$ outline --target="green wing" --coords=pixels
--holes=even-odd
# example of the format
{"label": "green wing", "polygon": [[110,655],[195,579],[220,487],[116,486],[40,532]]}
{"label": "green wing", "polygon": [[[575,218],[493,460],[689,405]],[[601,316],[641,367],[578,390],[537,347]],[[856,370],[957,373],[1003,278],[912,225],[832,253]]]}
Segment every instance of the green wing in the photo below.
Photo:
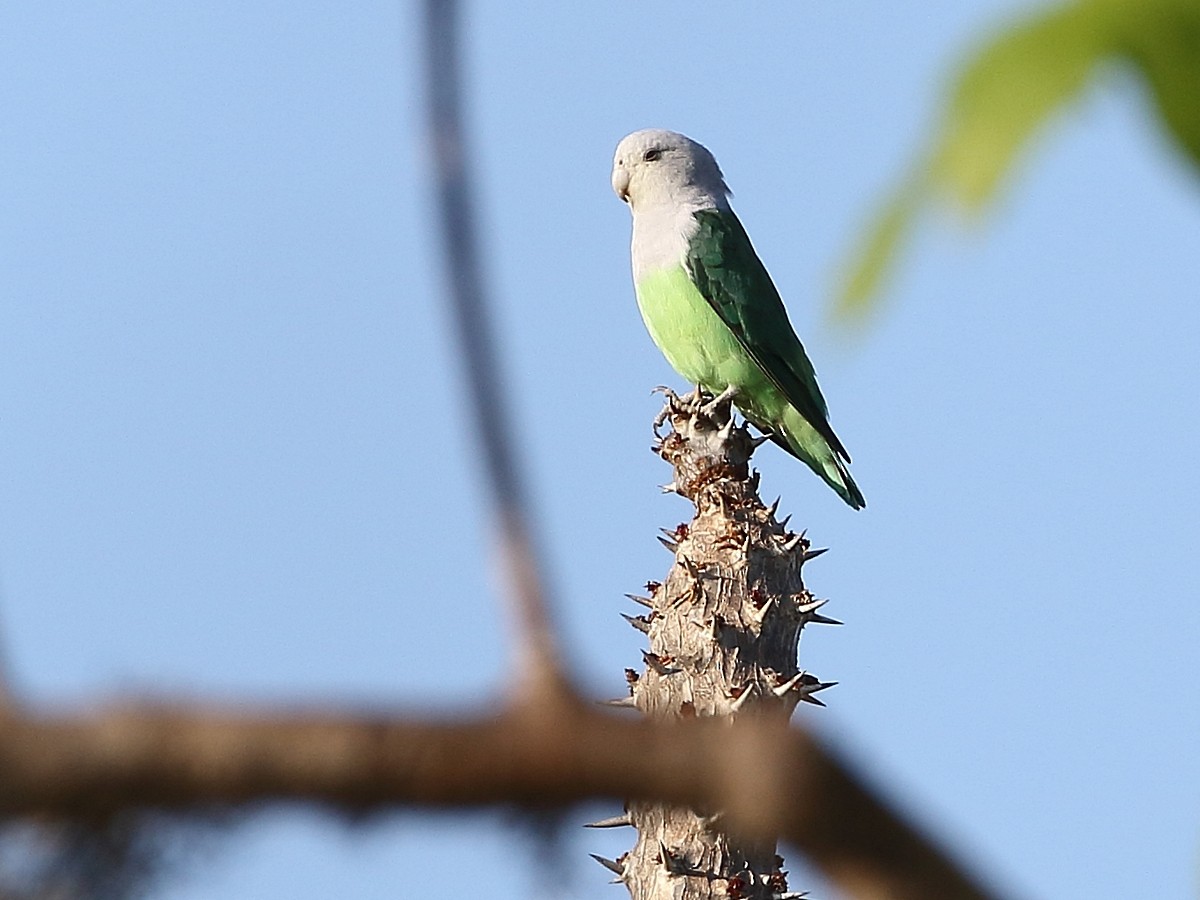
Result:
{"label": "green wing", "polygon": [[694,214],[700,228],[689,244],[685,265],[696,287],[767,377],[789,402],[829,444],[830,448],[848,463],[850,457],[828,423],[827,405],[818,386],[814,369],[789,321],[780,296],[740,222],[731,211],[703,210]]}

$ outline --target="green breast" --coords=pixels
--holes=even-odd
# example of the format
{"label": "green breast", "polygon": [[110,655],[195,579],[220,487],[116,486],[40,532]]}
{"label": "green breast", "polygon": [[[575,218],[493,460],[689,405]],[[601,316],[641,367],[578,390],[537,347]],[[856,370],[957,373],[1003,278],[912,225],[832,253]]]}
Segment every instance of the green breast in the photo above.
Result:
{"label": "green breast", "polygon": [[648,274],[636,286],[637,300],[642,317],[652,338],[676,371],[688,381],[717,393],[730,384],[748,388],[763,377],[733,334],[699,292],[682,265]]}

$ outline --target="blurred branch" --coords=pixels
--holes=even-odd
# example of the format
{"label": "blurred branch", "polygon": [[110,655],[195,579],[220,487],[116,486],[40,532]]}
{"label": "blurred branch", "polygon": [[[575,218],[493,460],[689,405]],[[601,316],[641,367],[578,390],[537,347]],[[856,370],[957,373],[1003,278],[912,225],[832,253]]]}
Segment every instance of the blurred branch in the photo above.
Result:
{"label": "blurred branch", "polygon": [[0,816],[39,814],[85,820],[127,809],[195,810],[303,800],[353,814],[394,809],[398,805],[470,807],[501,804],[537,809],[597,798],[651,798],[729,812],[726,827],[753,837],[783,834],[852,896],[868,898],[981,898],[989,896],[868,791],[844,764],[805,733],[751,717],[732,724],[707,718],[665,723],[624,719],[595,711],[581,703],[515,707],[497,715],[462,721],[421,720],[384,715],[206,709],[180,705],[123,707],[80,716],[25,716],[6,721],[0,731]]}
{"label": "blurred branch", "polygon": [[559,661],[538,553],[533,541],[527,496],[521,481],[509,425],[511,421],[480,260],[462,120],[458,32],[458,4],[452,0],[427,0],[425,7],[425,37],[429,148],[433,163],[447,283],[459,353],[466,370],[470,405],[500,526],[501,553],[509,583],[524,670],[522,687],[559,690],[566,679]]}

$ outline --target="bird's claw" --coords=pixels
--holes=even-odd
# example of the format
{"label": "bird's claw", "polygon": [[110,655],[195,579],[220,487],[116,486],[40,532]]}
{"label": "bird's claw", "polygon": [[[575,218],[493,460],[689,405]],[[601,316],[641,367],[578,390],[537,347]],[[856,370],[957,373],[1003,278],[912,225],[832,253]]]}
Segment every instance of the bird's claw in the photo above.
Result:
{"label": "bird's claw", "polygon": [[700,416],[716,423],[731,423],[733,419],[731,405],[738,392],[737,388],[732,385],[726,387],[720,394],[715,397],[699,385],[681,397],[668,387],[661,385],[654,388],[652,393],[661,393],[665,399],[664,407],[655,418],[653,425],[653,433],[661,440],[659,429],[675,414],[680,414],[690,417]]}
{"label": "bird's claw", "polygon": [[651,394],[661,393],[665,400],[664,406],[656,416],[652,425],[652,433],[660,442],[663,438],[659,430],[669,419],[673,410],[677,408],[681,402],[680,398],[669,386],[659,385],[652,390]]}
{"label": "bird's claw", "polygon": [[[733,385],[729,385],[718,395],[708,402],[699,407],[699,412],[706,417],[714,421],[721,419],[732,418],[732,412],[729,408],[738,393],[738,389]],[[720,416],[718,414],[724,406],[726,415]]]}
{"label": "bird's claw", "polygon": [[698,384],[693,390],[681,396],[672,389],[664,385],[659,385],[652,390],[652,394],[661,393],[665,400],[664,406],[654,420],[653,428],[655,436],[661,438],[659,430],[668,420],[674,414],[692,415],[701,409],[707,395]]}

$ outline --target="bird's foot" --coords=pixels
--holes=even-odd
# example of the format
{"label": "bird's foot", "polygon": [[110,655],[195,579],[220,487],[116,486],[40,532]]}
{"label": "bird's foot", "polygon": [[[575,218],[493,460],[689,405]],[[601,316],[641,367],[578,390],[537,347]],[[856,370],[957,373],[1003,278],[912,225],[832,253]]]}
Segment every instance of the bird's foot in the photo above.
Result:
{"label": "bird's foot", "polygon": [[[699,412],[711,420],[715,421],[732,419],[732,411],[729,407],[738,394],[738,388],[733,385],[729,385],[718,395],[699,407]],[[724,407],[724,414],[722,414],[722,407]]]}
{"label": "bird's foot", "polygon": [[663,394],[665,402],[663,407],[654,419],[652,429],[655,437],[661,441],[663,436],[658,431],[668,420],[671,416],[673,411],[680,406],[682,402],[680,398],[669,386],[659,385],[654,388],[651,393],[659,393]]}
{"label": "bird's foot", "polygon": [[665,399],[664,407],[655,418],[653,425],[654,434],[661,441],[660,429],[674,418],[693,420],[702,419],[712,423],[714,427],[725,428],[726,437],[733,421],[731,405],[738,392],[735,386],[729,386],[715,397],[698,384],[694,389],[681,396],[668,387],[659,385],[651,393],[661,393]]}

